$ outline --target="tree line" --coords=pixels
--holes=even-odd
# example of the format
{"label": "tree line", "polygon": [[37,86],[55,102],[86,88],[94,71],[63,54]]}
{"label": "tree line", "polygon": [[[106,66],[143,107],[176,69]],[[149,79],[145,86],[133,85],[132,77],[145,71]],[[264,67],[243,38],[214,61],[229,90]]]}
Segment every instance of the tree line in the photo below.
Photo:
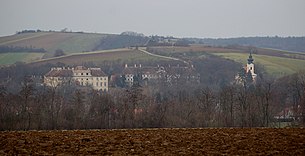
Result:
{"label": "tree line", "polygon": [[27,130],[80,129],[105,129],[128,128],[193,127],[268,127],[274,125],[276,122],[273,117],[286,107],[293,107],[296,114],[295,122],[299,124],[305,124],[304,112],[305,100],[305,72],[300,72],[295,74],[275,80],[270,78],[260,79],[254,84],[243,85],[235,84],[229,84],[218,88],[214,88],[210,86],[183,85],[181,84],[169,87],[163,85],[143,86],[136,84],[131,87],[122,89],[114,89],[107,93],[84,89],[68,84],[52,88],[44,86],[36,85],[31,77],[25,77],[21,84],[21,88],[15,93],[10,92],[2,85],[0,89],[0,130]]}
{"label": "tree line", "polygon": [[13,46],[0,46],[0,53],[9,53],[7,52],[13,53],[28,52],[43,53],[48,52],[43,48],[39,48],[29,47],[25,46],[27,47]]}
{"label": "tree line", "polygon": [[284,50],[300,52],[305,52],[305,48],[304,44],[305,40],[305,37],[279,37],[277,36],[271,37],[267,36],[269,37],[248,37],[228,38],[220,38],[216,39],[208,38],[203,39],[189,38],[188,40],[192,41],[196,43],[204,44],[214,46],[228,46],[233,45],[250,46],[268,48],[280,49]]}

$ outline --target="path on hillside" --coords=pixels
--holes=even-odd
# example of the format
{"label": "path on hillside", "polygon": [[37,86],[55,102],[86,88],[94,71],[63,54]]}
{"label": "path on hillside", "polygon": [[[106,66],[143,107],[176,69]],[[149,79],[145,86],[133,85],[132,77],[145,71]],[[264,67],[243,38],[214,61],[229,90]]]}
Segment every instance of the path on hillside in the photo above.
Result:
{"label": "path on hillside", "polygon": [[4,42],[0,43],[0,45],[4,45],[13,43],[25,40],[30,39],[37,38],[38,37],[45,36],[50,34],[52,33],[45,33],[41,34],[28,37],[17,39]]}
{"label": "path on hillside", "polygon": [[105,53],[118,52],[127,51],[130,49],[123,48],[121,48],[119,49],[102,50],[98,51],[87,52],[73,53],[61,56],[48,58],[37,60],[30,62],[31,63],[37,63],[49,61],[56,60],[58,59],[71,57],[76,56],[90,55],[99,54]]}
{"label": "path on hillside", "polygon": [[160,55],[151,53],[141,48],[139,48],[140,51],[149,55],[156,57],[168,59],[178,61],[180,61],[188,65],[190,65],[189,62],[185,61],[181,59],[167,56]]}

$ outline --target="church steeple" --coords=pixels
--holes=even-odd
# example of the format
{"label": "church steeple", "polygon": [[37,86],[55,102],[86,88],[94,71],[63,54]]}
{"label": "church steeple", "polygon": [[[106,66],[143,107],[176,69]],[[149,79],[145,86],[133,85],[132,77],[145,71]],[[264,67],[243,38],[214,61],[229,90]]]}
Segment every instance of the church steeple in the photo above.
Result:
{"label": "church steeple", "polygon": [[248,60],[248,64],[253,64],[254,59],[252,57],[252,53],[250,52],[249,58],[246,60]]}

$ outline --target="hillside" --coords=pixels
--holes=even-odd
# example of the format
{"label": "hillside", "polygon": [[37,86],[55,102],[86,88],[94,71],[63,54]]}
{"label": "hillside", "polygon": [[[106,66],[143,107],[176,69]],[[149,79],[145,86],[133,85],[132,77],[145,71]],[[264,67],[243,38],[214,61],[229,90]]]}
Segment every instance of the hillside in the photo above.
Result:
{"label": "hillside", "polygon": [[[105,61],[133,62],[145,60],[149,62],[160,59],[151,55],[150,56],[142,52],[130,49],[120,49],[122,48],[145,45],[151,38],[143,35],[126,33],[119,34],[100,34],[76,32],[27,32],[4,37],[0,37],[0,46],[5,46],[9,48],[2,48],[0,55],[0,65],[9,65],[18,62],[24,62],[28,63],[35,62],[32,64],[53,63],[61,62],[67,64],[98,63]],[[190,46],[151,46],[147,48],[148,51],[155,54],[177,58],[187,61],[205,57],[208,54],[218,56],[244,64],[250,51],[255,54],[255,63],[259,64],[265,67],[266,71],[270,74],[278,77],[293,73],[302,70],[305,65],[305,53],[299,52],[293,52],[282,50],[271,49],[278,48],[286,49],[275,45],[285,46],[289,50],[297,50],[303,47],[303,37],[284,38],[274,37],[254,37],[252,38],[216,39],[188,39],[194,43],[199,42],[204,42],[204,45],[200,44],[194,44]],[[61,57],[54,57],[56,49],[61,49],[65,56]],[[240,46],[243,45],[252,45],[270,48],[258,48],[251,46]],[[3,49],[8,49],[12,46],[14,51],[3,51]],[[106,52],[103,50],[115,49],[110,51]],[[166,39],[162,36],[157,39]],[[20,49],[26,49],[26,51],[20,51]],[[210,44],[208,47],[206,44]]]}
{"label": "hillside", "polygon": [[219,46],[242,45],[240,46],[251,46],[265,48],[279,49],[283,50],[299,52],[305,52],[305,37],[280,37],[274,36],[276,37],[249,37],[229,38],[223,38],[213,39],[209,38],[201,39],[188,39],[190,40],[197,43],[202,43],[206,45]]}
{"label": "hillside", "polygon": [[76,53],[93,51],[113,49],[122,48],[128,47],[136,45],[142,45],[146,43],[149,37],[139,36],[122,35],[110,34],[101,34],[74,32],[29,32],[25,33],[16,34],[11,36],[0,37],[0,46],[11,47],[18,47],[22,48],[26,47],[29,49],[33,48],[34,49],[41,48],[47,52],[41,52],[37,58],[38,54],[32,55],[32,51],[21,51],[17,52],[7,51],[1,51],[0,56],[0,65],[5,65],[12,64],[19,61],[22,62],[29,62],[42,59],[43,58],[52,58],[55,54],[56,50],[61,49],[65,55]]}
{"label": "hillside", "polygon": [[63,63],[69,65],[82,65],[86,63],[93,63],[98,64],[103,62],[104,61],[112,61],[122,63],[132,63],[135,61],[150,61],[167,60],[165,59],[164,59],[148,55],[138,50],[125,48],[120,49],[106,50],[90,52],[82,53],[76,53],[60,57],[55,58],[43,59],[38,61],[34,61],[30,63],[30,65],[37,66],[44,64],[50,64]]}
{"label": "hillside", "polygon": [[232,48],[204,46],[200,45],[194,45],[187,47],[150,47],[149,51],[157,54],[174,57],[181,58],[185,60],[190,60],[197,59],[202,57],[206,57],[208,55],[213,55],[218,56],[238,62],[242,64],[246,64],[247,59],[251,50],[254,54],[254,63],[263,66],[268,74],[272,75],[276,77],[279,77],[291,74],[304,69],[305,65],[305,54],[301,53],[297,53],[270,49],[257,48],[249,47],[243,47],[241,46]]}
{"label": "hillside", "polygon": [[27,47],[44,48],[47,52],[45,56],[44,55],[45,58],[50,57],[51,57],[54,52],[58,49],[62,49],[66,54],[85,51],[91,51],[100,41],[103,37],[108,36],[104,34],[79,33],[73,33],[51,32],[36,32],[34,33],[28,33],[16,34],[11,36],[3,37],[0,38],[0,46],[10,46]]}

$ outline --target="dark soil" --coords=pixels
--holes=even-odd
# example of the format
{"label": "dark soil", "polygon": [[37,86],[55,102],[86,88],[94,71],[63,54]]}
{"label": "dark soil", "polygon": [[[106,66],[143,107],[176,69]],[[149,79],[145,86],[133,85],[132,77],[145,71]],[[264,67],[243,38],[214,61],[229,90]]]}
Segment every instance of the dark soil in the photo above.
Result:
{"label": "dark soil", "polygon": [[80,130],[58,131],[10,131],[0,132],[0,155],[51,155],[55,154],[70,155],[82,154],[83,155],[305,155],[305,129],[301,128],[278,129],[264,128],[243,129],[239,128],[214,128],[209,129],[148,129],[126,130]]}

